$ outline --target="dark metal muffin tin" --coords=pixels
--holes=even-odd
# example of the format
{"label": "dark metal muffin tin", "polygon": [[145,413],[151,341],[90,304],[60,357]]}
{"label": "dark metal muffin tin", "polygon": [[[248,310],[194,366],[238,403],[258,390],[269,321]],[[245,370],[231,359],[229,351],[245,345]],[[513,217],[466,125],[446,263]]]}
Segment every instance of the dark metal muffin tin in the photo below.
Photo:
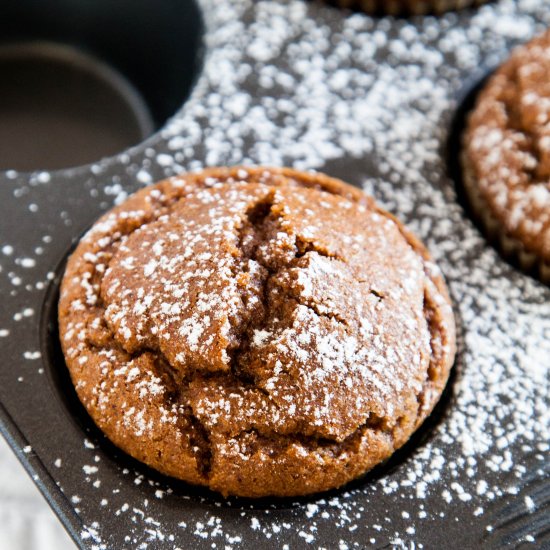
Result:
{"label": "dark metal muffin tin", "polygon": [[[481,65],[494,66],[515,45],[550,23],[547,2],[504,1],[440,18],[391,19],[352,14],[314,2],[199,1],[205,24],[206,61],[189,99],[165,125],[165,113],[157,120],[162,129],[142,144],[92,165],[53,172],[0,173],[0,287],[1,291],[0,338],[3,360],[0,369],[0,430],[80,548],[461,548],[546,547],[550,546],[547,393],[550,358],[550,289],[508,265],[485,241],[458,202],[454,179],[460,179],[456,169],[449,172],[445,156],[457,157],[457,135],[447,151],[452,120],[463,115],[457,104]],[[364,188],[404,221],[427,243],[448,281],[457,314],[459,350],[454,374],[439,406],[420,431],[388,463],[341,490],[304,499],[255,501],[230,499],[157,475],[112,446],[95,428],[73,391],[57,339],[56,304],[64,262],[75,242],[102,212],[142,185],[187,169],[248,162],[315,168]],[[181,68],[174,44],[174,71],[187,71],[191,82],[195,73],[197,49]],[[182,0],[187,10],[187,33],[201,28],[199,12]],[[133,31],[147,35],[159,32],[147,17],[140,17]],[[162,100],[165,82],[152,79],[145,88]],[[128,2],[116,16],[128,19],[141,3]],[[105,25],[106,53],[116,42],[112,26]],[[59,16],[73,3],[59,3]],[[154,100],[143,94],[154,112]]]}

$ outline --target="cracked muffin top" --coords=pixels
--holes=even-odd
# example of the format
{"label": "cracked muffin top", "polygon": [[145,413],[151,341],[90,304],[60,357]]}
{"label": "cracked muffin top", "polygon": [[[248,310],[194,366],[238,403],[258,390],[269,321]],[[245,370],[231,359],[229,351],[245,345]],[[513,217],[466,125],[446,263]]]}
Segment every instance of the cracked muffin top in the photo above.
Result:
{"label": "cracked muffin top", "polygon": [[140,191],[102,217],[83,238],[67,264],[59,305],[60,337],[67,364],[79,396],[94,421],[118,447],[161,472],[223,493],[250,497],[302,495],[337,487],[364,473],[400,447],[429,414],[444,388],[455,353],[454,321],[443,281],[423,246],[392,217],[356,188],[322,175],[302,173],[287,169],[212,169],[167,180]]}
{"label": "cracked muffin top", "polygon": [[393,15],[412,14],[420,15],[429,13],[440,14],[447,11],[463,9],[467,7],[481,5],[489,0],[328,0],[332,3],[341,7],[346,8],[358,9],[373,14],[389,14]]}
{"label": "cracked muffin top", "polygon": [[500,231],[504,231],[507,237],[522,244],[524,250],[550,266],[550,29],[527,44],[517,48],[506,62],[491,76],[479,95],[475,108],[469,118],[465,139],[464,162],[467,176],[482,202],[482,215],[495,221]]}

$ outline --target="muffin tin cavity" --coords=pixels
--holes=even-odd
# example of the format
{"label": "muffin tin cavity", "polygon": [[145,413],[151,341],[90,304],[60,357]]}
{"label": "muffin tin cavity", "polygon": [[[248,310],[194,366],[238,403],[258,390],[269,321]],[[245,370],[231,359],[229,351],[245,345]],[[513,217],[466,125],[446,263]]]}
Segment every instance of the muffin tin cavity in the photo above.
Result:
{"label": "muffin tin cavity", "polygon": [[86,164],[123,151],[147,138],[163,125],[181,106],[187,98],[201,66],[203,25],[200,12],[193,0],[179,2],[125,1],[114,3],[103,0],[85,3],[59,0],[43,3],[24,0],[4,3],[0,10],[0,170],[14,169],[19,171],[50,170]]}

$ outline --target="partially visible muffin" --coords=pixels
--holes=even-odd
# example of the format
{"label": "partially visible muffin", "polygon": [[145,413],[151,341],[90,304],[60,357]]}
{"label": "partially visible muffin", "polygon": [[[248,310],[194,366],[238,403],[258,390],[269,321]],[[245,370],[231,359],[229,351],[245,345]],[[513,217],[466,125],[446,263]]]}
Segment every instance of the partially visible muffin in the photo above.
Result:
{"label": "partially visible muffin", "polygon": [[303,495],[338,487],[366,472],[401,447],[432,411],[446,383],[455,353],[455,330],[451,307],[442,277],[423,246],[399,222],[356,188],[320,174],[303,173],[288,169],[238,168],[208,170],[173,178],[142,190],[103,216],[84,237],[69,260],[63,280],[59,305],[60,337],[67,364],[78,395],[95,422],[118,447],[161,472],[223,493],[250,497]]}
{"label": "partially visible muffin", "polygon": [[550,282],[550,30],[514,51],[511,56],[489,79],[478,96],[476,105],[469,117],[464,138],[463,167],[465,185],[473,207],[491,236],[496,238],[503,252],[517,260],[524,269],[537,269],[543,281]]}
{"label": "partially visible muffin", "polygon": [[436,14],[481,5],[489,0],[332,0],[333,3],[343,8],[348,8],[359,9],[368,13],[373,14],[405,15],[406,14],[413,15]]}

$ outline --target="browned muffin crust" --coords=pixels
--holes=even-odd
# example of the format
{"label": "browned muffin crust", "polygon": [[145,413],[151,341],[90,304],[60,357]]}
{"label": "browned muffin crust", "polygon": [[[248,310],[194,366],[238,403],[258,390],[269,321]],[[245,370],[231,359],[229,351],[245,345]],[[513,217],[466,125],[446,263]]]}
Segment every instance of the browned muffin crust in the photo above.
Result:
{"label": "browned muffin crust", "polygon": [[412,14],[410,15],[439,14],[448,11],[463,9],[468,7],[477,6],[487,2],[489,0],[332,0],[332,3],[344,8],[359,9],[368,13],[374,14],[378,13],[395,15]]}
{"label": "browned muffin crust", "polygon": [[60,335],[66,361],[79,396],[94,421],[118,447],[161,472],[223,493],[250,497],[302,495],[341,486],[390,456],[430,414],[446,383],[455,353],[454,320],[443,280],[424,247],[403,226],[359,190],[327,176],[284,169],[236,168],[182,175],[141,190],[102,217],[83,238],[67,264],[59,305]]}
{"label": "browned muffin crust", "polygon": [[503,247],[518,253],[523,264],[539,262],[541,269],[550,267],[550,30],[527,44],[516,49],[511,56],[491,77],[480,93],[475,108],[469,118],[465,136],[465,148],[463,158],[467,186],[470,190],[473,206],[489,229],[503,240]]}

